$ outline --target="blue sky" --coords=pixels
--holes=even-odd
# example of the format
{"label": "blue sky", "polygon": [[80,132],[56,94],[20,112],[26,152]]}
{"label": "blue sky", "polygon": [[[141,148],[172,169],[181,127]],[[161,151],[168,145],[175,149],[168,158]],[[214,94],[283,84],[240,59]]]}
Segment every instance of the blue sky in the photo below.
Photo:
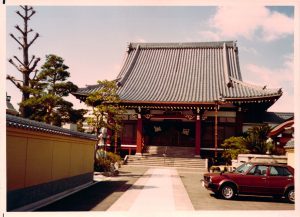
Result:
{"label": "blue sky", "polygon": [[[282,6],[271,7],[255,6],[243,6],[237,5],[233,7],[192,6],[98,6],[91,7],[85,6],[39,6],[35,7],[37,14],[33,16],[30,22],[30,26],[41,35],[30,49],[30,53],[42,58],[38,67],[44,62],[46,54],[55,54],[64,58],[71,74],[70,80],[80,87],[84,87],[87,84],[95,84],[97,80],[114,79],[118,73],[126,56],[126,50],[128,42],[180,42],[230,40],[236,40],[239,48],[240,64],[244,82],[246,82],[274,88],[283,87],[284,94],[281,98],[269,111],[293,112],[293,78],[293,45],[294,35],[293,24],[294,8],[290,6],[286,7]],[[12,33],[17,34],[14,25],[21,24],[21,19],[14,13],[19,7],[7,6],[6,14],[7,34]],[[7,35],[7,46],[6,53],[7,59],[15,55],[21,57],[21,53],[17,48],[17,43]],[[6,87],[8,94],[12,96],[12,102],[16,108],[18,103],[21,99],[21,93],[7,80]],[[7,62],[7,73],[21,78],[20,74]],[[72,95],[69,99],[77,108],[82,107]]]}

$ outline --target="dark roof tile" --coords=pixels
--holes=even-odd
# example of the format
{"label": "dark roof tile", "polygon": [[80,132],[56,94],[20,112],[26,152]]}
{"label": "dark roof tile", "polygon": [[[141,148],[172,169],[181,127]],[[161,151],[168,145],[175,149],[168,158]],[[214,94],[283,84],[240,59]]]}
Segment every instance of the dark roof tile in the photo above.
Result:
{"label": "dark roof tile", "polygon": [[[242,77],[239,65],[238,54],[238,50],[234,41],[222,41],[220,42],[171,43],[130,43],[127,57],[117,79],[120,85],[118,93],[122,101],[131,102],[129,101],[166,102],[191,103],[196,102],[213,102],[220,99],[221,96],[226,99],[237,100],[260,98],[264,99],[273,98],[278,99],[282,94],[280,89],[269,89],[262,87],[248,84],[242,81]],[[82,95],[90,93],[97,90],[97,86],[93,87],[81,88],[74,95]]]}
{"label": "dark roof tile", "polygon": [[60,127],[54,126],[44,123],[31,120],[7,114],[6,117],[6,126],[9,127],[20,128],[30,130],[38,131],[55,134],[60,135],[62,135],[83,138],[87,139],[96,140],[96,136],[94,135],[79,132],[66,129]]}

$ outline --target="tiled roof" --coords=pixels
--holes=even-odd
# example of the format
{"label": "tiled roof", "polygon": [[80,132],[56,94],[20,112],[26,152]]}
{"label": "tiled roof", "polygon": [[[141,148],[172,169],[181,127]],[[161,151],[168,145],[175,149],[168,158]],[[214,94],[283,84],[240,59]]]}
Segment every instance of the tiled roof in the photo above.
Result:
{"label": "tiled roof", "polygon": [[60,127],[54,126],[44,123],[31,120],[7,114],[6,117],[6,126],[9,127],[20,128],[28,130],[44,132],[53,134],[69,136],[83,138],[87,139],[96,140],[96,136],[94,135],[79,132],[66,129]]}
{"label": "tiled roof", "polygon": [[285,148],[289,149],[290,147],[290,149],[293,148],[294,148],[294,139],[293,138],[289,140],[284,147]]}
{"label": "tiled roof", "polygon": [[11,103],[10,101],[6,101],[6,113],[14,115],[17,115],[18,113],[17,109],[16,111],[15,109]]}
{"label": "tiled roof", "polygon": [[270,123],[275,123],[279,124],[291,119],[294,117],[294,113],[288,112],[266,112],[264,116],[263,117],[263,122]]}
{"label": "tiled roof", "polygon": [[[264,87],[248,84],[243,82],[238,59],[238,50],[235,42],[231,41],[221,42],[176,43],[130,43],[128,49],[128,55],[120,72],[116,80],[117,80],[120,86],[118,93],[122,101],[129,102],[163,102],[190,103],[213,102],[222,98],[230,100],[273,99],[279,98],[282,94],[281,89],[268,89]],[[76,94],[88,94],[99,87],[95,86],[79,90]]]}
{"label": "tiled roof", "polygon": [[80,95],[84,95],[84,96],[97,91],[101,89],[101,85],[99,84],[95,84],[97,85],[86,85],[86,87],[84,88],[78,88],[76,92],[76,94]]}
{"label": "tiled roof", "polygon": [[292,120],[289,120],[282,123],[273,128],[269,133],[269,136],[276,136],[284,131],[286,128],[293,127],[294,123],[294,122],[293,118]]}

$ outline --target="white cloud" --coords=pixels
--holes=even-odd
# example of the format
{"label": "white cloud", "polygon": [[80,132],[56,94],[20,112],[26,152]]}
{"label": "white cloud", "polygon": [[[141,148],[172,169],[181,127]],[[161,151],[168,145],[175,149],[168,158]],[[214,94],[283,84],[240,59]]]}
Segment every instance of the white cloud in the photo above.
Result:
{"label": "white cloud", "polygon": [[291,82],[293,82],[293,70],[294,72],[293,65],[293,56],[291,55],[286,55],[284,58],[284,63],[283,61],[282,67],[275,69],[268,68],[263,66],[259,66],[254,64],[247,64],[246,63],[245,68],[246,73],[244,74],[248,76],[247,77],[243,78],[249,82],[263,85],[268,84],[268,86],[273,87],[281,87],[282,83]]}
{"label": "white cloud", "polygon": [[262,66],[260,66],[253,64],[246,64],[244,69],[245,73],[244,74],[244,81],[260,85],[267,85],[267,88],[283,88],[283,94],[281,98],[269,109],[272,111],[293,112],[294,101],[293,92],[293,85],[294,81],[293,70],[294,72],[293,65],[293,57],[291,54],[284,57],[284,61],[281,67],[277,69],[273,69]]}
{"label": "white cloud", "polygon": [[244,37],[248,39],[253,39],[256,34],[259,34],[259,38],[265,41],[272,41],[293,33],[293,18],[292,18],[280,13],[271,11],[267,8],[262,6],[241,5],[243,6],[229,6],[219,7],[215,15],[211,18],[209,22],[212,27],[216,29],[218,33],[224,37],[230,38],[234,39],[239,36]]}

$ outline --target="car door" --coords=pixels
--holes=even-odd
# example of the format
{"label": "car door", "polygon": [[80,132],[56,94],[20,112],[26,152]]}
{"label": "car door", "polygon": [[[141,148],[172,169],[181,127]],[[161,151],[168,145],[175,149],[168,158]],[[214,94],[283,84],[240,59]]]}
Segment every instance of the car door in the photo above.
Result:
{"label": "car door", "polygon": [[281,195],[284,193],[285,187],[294,182],[294,178],[291,172],[290,173],[286,167],[278,166],[270,166],[270,170],[269,172],[267,189],[269,194],[272,195]]}
{"label": "car door", "polygon": [[267,182],[267,178],[266,174],[267,170],[268,167],[264,165],[257,165],[251,168],[248,172],[239,179],[239,183],[238,183],[240,188],[239,189],[240,193],[259,194],[265,194],[266,192]]}

